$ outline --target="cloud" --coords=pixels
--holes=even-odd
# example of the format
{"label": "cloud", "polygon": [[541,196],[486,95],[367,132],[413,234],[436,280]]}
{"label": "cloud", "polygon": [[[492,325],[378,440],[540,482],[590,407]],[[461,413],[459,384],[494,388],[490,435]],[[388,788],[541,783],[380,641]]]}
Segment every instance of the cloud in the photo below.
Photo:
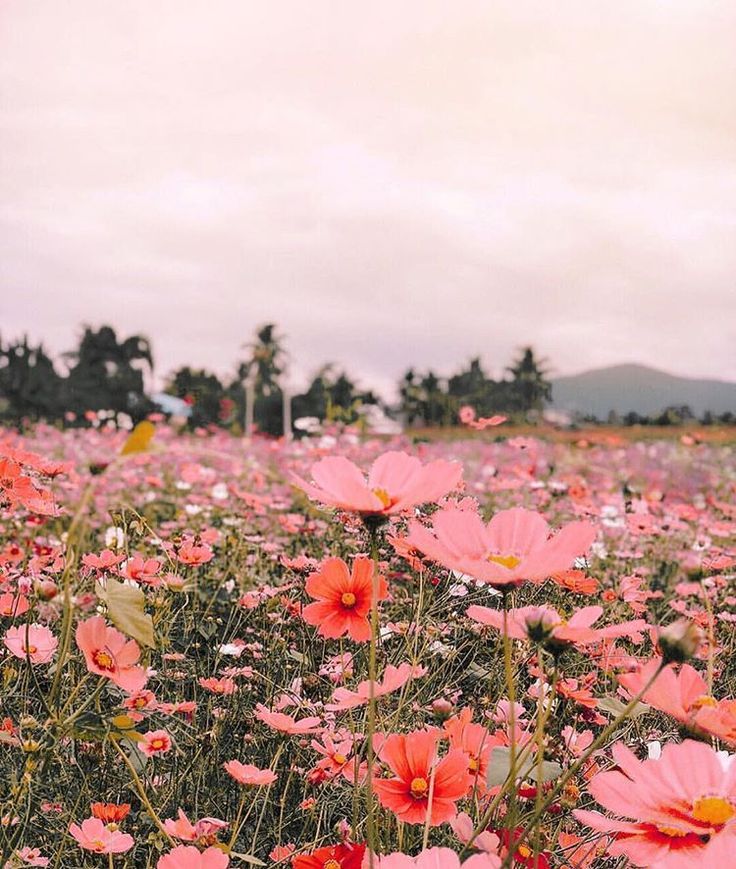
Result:
{"label": "cloud", "polygon": [[227,371],[258,323],[273,319],[288,336],[297,380],[328,359],[345,365],[366,384],[385,389],[411,364],[445,372],[478,353],[498,372],[521,343],[531,342],[563,373],[620,361],[638,360],[683,374],[736,378],[733,276],[735,271],[736,115],[730,108],[736,84],[736,10],[727,2],[537,2],[343,2],[133,2],[125,3],[13,1],[4,4],[0,48],[0,319],[4,336],[26,332],[60,350],[68,348],[81,322],[111,322],[125,331],[151,334],[162,374],[185,361]]}

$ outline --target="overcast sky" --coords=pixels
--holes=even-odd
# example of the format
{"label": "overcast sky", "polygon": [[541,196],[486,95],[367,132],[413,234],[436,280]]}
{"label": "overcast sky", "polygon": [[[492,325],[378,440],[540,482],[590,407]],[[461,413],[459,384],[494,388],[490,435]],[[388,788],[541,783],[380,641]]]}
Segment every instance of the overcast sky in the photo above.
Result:
{"label": "overcast sky", "polygon": [[142,0],[1,0],[0,19],[0,333],[5,339],[26,332],[58,351],[70,348],[83,321],[150,335],[161,375],[184,361],[226,372],[257,324],[275,320],[287,337],[297,380],[328,359],[343,364],[366,385],[386,389],[410,363],[446,374],[472,355],[482,354],[491,372],[499,372],[522,343],[532,343],[563,374],[623,361],[639,361],[685,375],[736,378],[736,9],[734,0],[477,0],[297,0]]}

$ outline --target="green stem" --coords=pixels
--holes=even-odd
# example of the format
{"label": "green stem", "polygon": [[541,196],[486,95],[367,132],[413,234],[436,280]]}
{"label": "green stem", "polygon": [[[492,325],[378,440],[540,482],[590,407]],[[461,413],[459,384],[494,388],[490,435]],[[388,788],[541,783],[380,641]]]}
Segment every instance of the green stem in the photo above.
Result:
{"label": "green stem", "polygon": [[506,869],[511,866],[511,862],[515,853],[548,808],[563,790],[565,786],[577,773],[583,766],[591,755],[603,745],[623,721],[627,719],[634,708],[656,680],[666,665],[662,660],[658,668],[637,695],[633,697],[622,711],[599,735],[580,757],[561,777],[554,788],[540,806],[536,808],[532,816],[520,833],[518,839],[510,838],[508,852],[500,869]]}

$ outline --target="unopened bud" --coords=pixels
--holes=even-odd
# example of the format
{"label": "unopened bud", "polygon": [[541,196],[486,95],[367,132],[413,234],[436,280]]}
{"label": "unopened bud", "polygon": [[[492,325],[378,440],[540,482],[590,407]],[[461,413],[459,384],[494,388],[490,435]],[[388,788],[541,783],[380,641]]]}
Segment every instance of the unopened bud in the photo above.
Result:
{"label": "unopened bud", "polygon": [[432,710],[434,714],[440,721],[444,721],[452,714],[453,706],[449,701],[443,698],[438,698],[432,702]]}
{"label": "unopened bud", "polygon": [[685,662],[694,656],[703,640],[703,631],[693,622],[686,619],[680,619],[659,630],[658,642],[665,664]]}

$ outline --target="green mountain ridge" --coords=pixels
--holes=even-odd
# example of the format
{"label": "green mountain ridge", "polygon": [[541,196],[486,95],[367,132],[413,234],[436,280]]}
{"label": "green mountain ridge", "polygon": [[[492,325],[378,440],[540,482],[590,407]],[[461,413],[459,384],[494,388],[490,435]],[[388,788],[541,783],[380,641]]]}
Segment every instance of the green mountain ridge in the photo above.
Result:
{"label": "green mountain ridge", "polygon": [[696,416],[701,416],[707,411],[717,414],[736,411],[736,383],[718,379],[697,379],[681,377],[639,364],[622,364],[584,372],[580,374],[553,379],[552,408],[593,415],[604,420],[612,410],[621,415],[632,411],[644,416],[661,413],[666,407],[688,405]]}

